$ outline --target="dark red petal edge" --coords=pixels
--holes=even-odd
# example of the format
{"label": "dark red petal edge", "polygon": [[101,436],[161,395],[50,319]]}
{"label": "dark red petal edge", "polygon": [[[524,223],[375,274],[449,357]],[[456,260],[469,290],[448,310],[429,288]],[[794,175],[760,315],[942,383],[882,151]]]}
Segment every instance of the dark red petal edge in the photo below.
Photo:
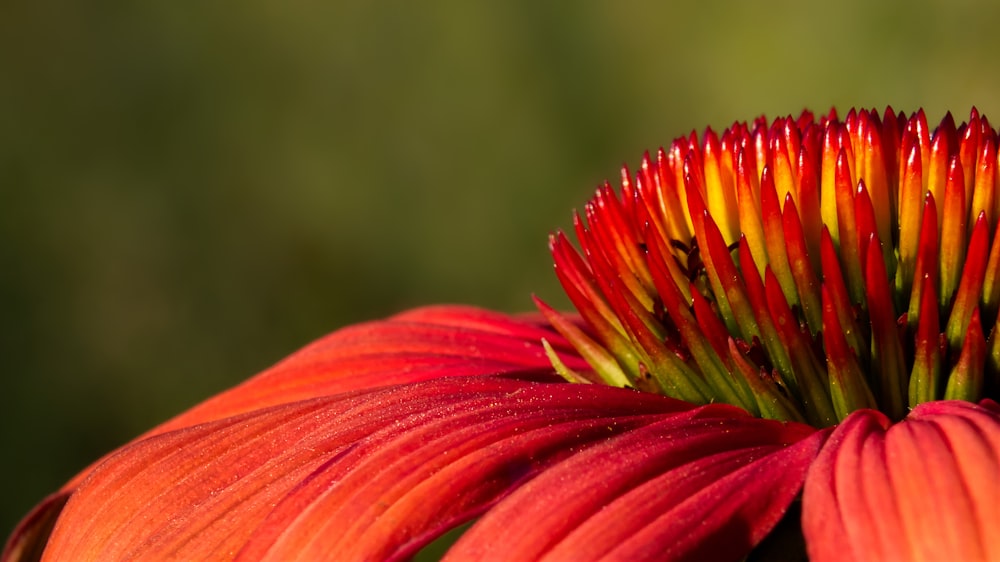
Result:
{"label": "dark red petal edge", "polygon": [[59,515],[70,495],[70,492],[58,492],[47,497],[32,510],[19,524],[5,545],[0,558],[3,562],[12,561],[31,561],[39,559],[45,547],[46,542]]}

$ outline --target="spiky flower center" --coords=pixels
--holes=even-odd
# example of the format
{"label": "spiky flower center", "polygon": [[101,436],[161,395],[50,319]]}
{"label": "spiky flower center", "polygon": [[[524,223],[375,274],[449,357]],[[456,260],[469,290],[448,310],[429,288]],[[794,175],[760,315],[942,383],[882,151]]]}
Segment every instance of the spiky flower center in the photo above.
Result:
{"label": "spiky flower center", "polygon": [[763,417],[830,426],[858,408],[878,408],[896,420],[919,403],[945,398],[971,400],[999,395],[1000,343],[997,327],[1000,292],[1000,257],[997,131],[973,108],[969,121],[957,126],[949,113],[932,133],[922,110],[908,117],[889,108],[880,116],[876,110],[851,110],[843,121],[833,111],[818,120],[809,111],[795,118],[737,123],[719,135],[712,131],[679,139],[652,159],[647,152],[636,175],[623,168],[619,194],[607,182],[574,220],[578,252],[561,231],[550,239],[556,273],[583,322],[559,314],[538,300],[542,312],[591,364],[593,372],[570,372],[551,354],[558,371],[572,382],[598,382],[656,392],[695,403],[727,402]]}

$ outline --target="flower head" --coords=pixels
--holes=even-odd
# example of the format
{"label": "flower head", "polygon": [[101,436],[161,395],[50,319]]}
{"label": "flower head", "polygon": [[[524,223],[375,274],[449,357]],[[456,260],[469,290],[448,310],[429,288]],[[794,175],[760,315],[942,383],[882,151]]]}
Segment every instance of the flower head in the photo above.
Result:
{"label": "flower head", "polygon": [[768,419],[805,421],[817,427],[833,425],[860,408],[879,409],[896,421],[918,404],[946,398],[973,401],[996,395],[1000,341],[993,336],[1000,296],[1000,238],[996,234],[998,212],[996,131],[973,109],[969,122],[956,127],[950,113],[932,133],[923,111],[907,117],[888,108],[883,113],[853,110],[841,121],[834,111],[818,120],[810,113],[769,122],[737,123],[719,135],[709,128],[704,135],[679,139],[653,158],[647,153],[636,175],[623,168],[620,196],[606,183],[574,222],[583,257],[560,232],[550,240],[559,278],[587,326],[584,330],[540,302],[541,309],[593,366],[593,374],[559,370],[570,381],[596,381],[657,392],[693,403],[726,402]]}
{"label": "flower head", "polygon": [[83,471],[29,514],[9,538],[0,560],[403,560],[450,529],[473,522],[448,552],[447,559],[740,560],[754,554],[805,555],[815,559],[1000,559],[994,532],[1000,520],[1000,439],[998,301],[1000,258],[997,134],[978,112],[958,127],[948,115],[932,133],[922,112],[907,117],[888,109],[881,116],[873,111],[757,121],[678,140],[632,173],[623,169],[620,194],[605,184],[574,223],[581,252],[560,232],[551,239],[557,274],[579,314],[560,314],[538,299],[541,316],[511,316],[465,307],[431,307],[336,331],[244,383],[156,427]]}

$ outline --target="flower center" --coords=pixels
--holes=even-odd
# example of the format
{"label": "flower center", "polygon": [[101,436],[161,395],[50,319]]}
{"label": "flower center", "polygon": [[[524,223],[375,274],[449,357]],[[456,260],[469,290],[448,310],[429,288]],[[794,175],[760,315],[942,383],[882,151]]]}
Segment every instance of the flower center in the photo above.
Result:
{"label": "flower center", "polygon": [[999,396],[1000,337],[995,337],[1000,299],[1000,256],[997,133],[974,108],[968,122],[957,126],[949,113],[932,133],[922,110],[909,117],[887,108],[882,116],[875,110],[851,110],[843,121],[833,111],[818,120],[808,111],[799,117],[734,124],[720,136],[711,130],[679,139],[652,159],[647,152],[636,175],[623,168],[620,193],[606,183],[573,221],[579,252],[561,231],[549,239],[557,275],[580,317],[561,315],[539,300],[540,310],[591,365],[592,372],[572,372],[550,351],[556,369],[571,382],[597,382],[655,392],[694,403],[727,402],[766,418],[803,421],[819,427],[835,424],[857,408],[876,408],[897,420],[918,403],[941,399],[975,400]]}

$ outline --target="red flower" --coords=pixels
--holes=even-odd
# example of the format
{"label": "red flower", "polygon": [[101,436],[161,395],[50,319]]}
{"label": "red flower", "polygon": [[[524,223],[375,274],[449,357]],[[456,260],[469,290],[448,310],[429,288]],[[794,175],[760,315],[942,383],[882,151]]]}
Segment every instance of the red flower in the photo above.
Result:
{"label": "red flower", "polygon": [[559,314],[538,300],[546,321],[459,307],[428,308],[337,331],[246,382],[178,416],[105,457],[37,507],[8,540],[2,561],[121,559],[407,559],[446,530],[475,520],[448,553],[448,559],[737,559],[805,551],[814,559],[1000,559],[1000,542],[991,537],[1000,520],[1000,407],[997,403],[1000,342],[995,335],[1000,297],[996,133],[977,112],[958,128],[948,116],[932,134],[922,113],[907,118],[889,111],[834,115],[735,125],[724,133],[678,140],[633,176],[625,171],[620,196],[605,185],[575,224],[582,256],[561,233],[552,238],[557,273],[580,315]]}

